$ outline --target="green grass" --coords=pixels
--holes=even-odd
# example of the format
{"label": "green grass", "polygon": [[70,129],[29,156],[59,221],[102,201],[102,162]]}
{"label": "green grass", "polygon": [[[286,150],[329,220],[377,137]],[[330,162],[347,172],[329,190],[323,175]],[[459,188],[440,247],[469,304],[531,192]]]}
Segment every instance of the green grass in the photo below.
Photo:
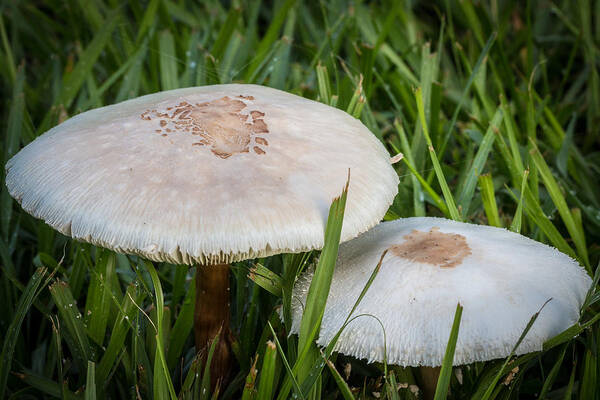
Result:
{"label": "green grass", "polygon": [[[399,193],[384,219],[423,215],[438,216],[508,228],[553,246],[577,259],[596,278],[594,288],[598,288],[600,248],[600,0],[482,1],[465,0],[354,2],[339,1],[303,2],[298,0],[202,2],[180,0],[118,1],[47,0],[43,2],[13,1],[0,3],[0,90],[2,94],[0,155],[3,164],[23,146],[64,119],[88,109],[171,88],[231,82],[258,83],[278,88],[337,107],[360,119],[393,154],[404,154],[395,167],[400,177]],[[22,211],[8,194],[3,181],[0,188],[0,398],[17,399],[183,398],[209,400],[208,377],[198,364],[193,347],[193,269],[146,261],[71,241]],[[233,349],[239,366],[229,384],[218,388],[218,397],[254,399],[415,398],[410,385],[420,384],[410,368],[368,363],[316,347],[315,341],[336,257],[344,196],[332,206],[326,245],[299,337],[286,335],[291,323],[291,289],[295,278],[319,253],[284,255],[238,263],[233,267],[232,304]],[[581,322],[546,343],[542,352],[458,367],[444,363],[437,398],[471,399],[600,399],[600,294],[591,292],[583,308]],[[457,330],[450,337],[449,355]]]}

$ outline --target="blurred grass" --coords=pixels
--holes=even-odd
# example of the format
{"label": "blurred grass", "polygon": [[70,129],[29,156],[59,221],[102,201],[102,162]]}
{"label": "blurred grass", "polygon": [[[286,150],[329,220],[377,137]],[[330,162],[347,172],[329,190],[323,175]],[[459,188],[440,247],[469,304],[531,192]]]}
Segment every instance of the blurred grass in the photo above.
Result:
{"label": "blurred grass", "polygon": [[[353,2],[339,1],[219,1],[152,0],[148,1],[48,0],[39,2],[13,1],[0,3],[1,156],[3,164],[23,146],[59,122],[82,111],[156,91],[187,86],[233,82],[262,83],[338,107],[363,121],[393,154],[401,152],[399,193],[385,219],[421,215],[439,216],[506,227],[553,246],[577,258],[595,277],[600,256],[600,0],[478,2],[467,0]],[[23,212],[10,197],[2,180],[0,193],[0,332],[3,344],[0,371],[0,398],[210,398],[193,349],[193,272],[184,266],[154,264],[71,241]],[[418,384],[410,369],[364,362],[309,346],[311,357],[304,359],[301,354],[317,325],[330,271],[318,280],[319,294],[301,339],[285,335],[290,325],[290,296],[294,279],[317,254],[279,256],[236,264],[232,286],[232,323],[235,336],[234,350],[240,367],[230,384],[218,389],[221,398],[286,398],[288,393],[312,399],[340,397],[415,399],[410,385]],[[497,398],[600,399],[599,294],[591,293],[582,311],[582,321],[546,344],[543,352],[461,367],[443,376],[449,398]],[[335,234],[327,243],[332,249],[337,247]],[[283,324],[274,308],[282,305]]]}

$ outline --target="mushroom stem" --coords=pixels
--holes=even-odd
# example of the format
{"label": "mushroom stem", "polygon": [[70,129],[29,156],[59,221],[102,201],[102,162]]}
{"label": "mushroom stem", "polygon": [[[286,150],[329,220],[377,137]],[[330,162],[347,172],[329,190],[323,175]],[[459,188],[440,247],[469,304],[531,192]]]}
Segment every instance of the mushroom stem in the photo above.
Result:
{"label": "mushroom stem", "polygon": [[423,399],[428,400],[434,399],[435,394],[438,380],[440,373],[441,367],[423,367],[419,367],[419,372],[421,384],[421,387],[423,391]]}
{"label": "mushroom stem", "polygon": [[230,318],[230,300],[229,281],[230,269],[228,264],[208,266],[197,266],[196,273],[196,293],[194,318],[196,351],[201,353],[201,365],[205,363],[212,340],[219,334],[219,339],[213,354],[210,366],[211,376],[211,388],[215,388],[218,381],[223,386],[227,380],[232,364],[231,337],[229,324]]}

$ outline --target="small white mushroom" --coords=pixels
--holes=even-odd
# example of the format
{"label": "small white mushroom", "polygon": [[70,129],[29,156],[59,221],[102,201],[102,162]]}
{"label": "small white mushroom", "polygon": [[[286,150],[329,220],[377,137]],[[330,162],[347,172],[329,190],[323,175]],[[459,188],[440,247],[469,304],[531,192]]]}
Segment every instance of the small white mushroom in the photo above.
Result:
{"label": "small white mushroom", "polygon": [[[544,342],[578,321],[579,311],[591,281],[584,269],[568,256],[551,247],[504,229],[457,222],[438,218],[407,218],[381,224],[353,240],[341,245],[318,341],[319,345],[326,346],[341,327],[384,251],[388,250],[377,276],[353,315],[368,314],[378,318],[386,332],[387,362],[395,365],[437,367],[442,363],[457,303],[464,307],[454,358],[454,366],[508,356],[532,316],[550,299],[517,350],[517,355],[540,350]],[[374,317],[362,316],[349,323],[341,335],[335,347],[336,351],[372,362],[384,360],[384,338],[381,325]],[[312,276],[310,271],[299,278],[293,292],[293,332],[297,332],[302,316],[302,308]]]}

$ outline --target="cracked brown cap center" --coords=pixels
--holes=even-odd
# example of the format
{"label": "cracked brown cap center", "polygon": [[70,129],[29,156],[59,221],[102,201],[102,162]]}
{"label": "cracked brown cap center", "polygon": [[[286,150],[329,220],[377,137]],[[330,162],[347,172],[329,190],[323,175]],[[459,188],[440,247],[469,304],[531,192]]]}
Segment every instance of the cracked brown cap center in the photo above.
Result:
{"label": "cracked brown cap center", "polygon": [[253,101],[255,97],[238,95],[235,99],[227,96],[208,102],[191,104],[185,101],[163,110],[147,110],[140,115],[142,119],[150,121],[159,119],[155,132],[165,137],[173,133],[186,133],[198,136],[198,141],[191,144],[195,146],[207,146],[213,154],[221,158],[225,159],[235,154],[253,152],[257,154],[265,154],[268,142],[262,135],[269,133],[267,125],[263,119],[264,113],[257,110],[248,110],[247,102]]}
{"label": "cracked brown cap center", "polygon": [[435,265],[441,268],[451,268],[461,264],[464,258],[472,253],[465,237],[459,234],[446,233],[440,232],[438,227],[434,227],[429,232],[425,232],[414,230],[410,233],[404,236],[405,241],[401,244],[391,246],[389,249],[395,256],[415,261]]}

